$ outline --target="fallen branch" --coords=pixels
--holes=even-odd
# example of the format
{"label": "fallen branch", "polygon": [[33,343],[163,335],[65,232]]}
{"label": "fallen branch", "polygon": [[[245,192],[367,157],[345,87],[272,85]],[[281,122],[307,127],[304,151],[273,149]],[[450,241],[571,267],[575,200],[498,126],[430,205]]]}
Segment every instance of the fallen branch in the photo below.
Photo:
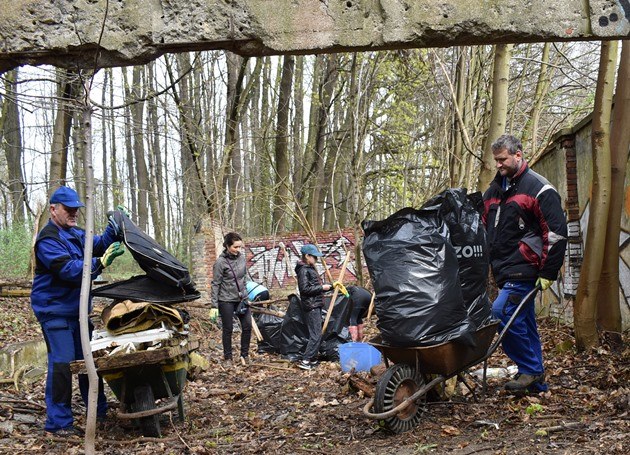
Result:
{"label": "fallen branch", "polygon": [[560,425],[554,426],[538,429],[537,432],[543,431],[547,433],[560,432],[558,431],[579,429],[584,428],[585,424],[578,422],[571,422]]}
{"label": "fallen branch", "polygon": [[18,399],[11,398],[3,396],[0,396],[0,405],[7,403],[23,404],[31,406],[34,406],[44,410],[46,409],[46,406],[40,404],[36,402],[26,400]]}
{"label": "fallen branch", "polygon": [[350,375],[348,380],[351,386],[363,392],[366,396],[370,397],[374,397],[375,391],[375,387],[370,383],[366,380],[358,376],[353,374],[354,375]]}
{"label": "fallen branch", "polygon": [[293,368],[281,367],[273,365],[257,363],[251,363],[250,366],[254,366],[258,367],[269,368],[279,370],[289,371],[293,371],[294,370]]}
{"label": "fallen branch", "polygon": [[258,308],[253,305],[251,305],[251,309],[253,313],[261,314],[265,314],[275,316],[281,318],[285,317],[285,313],[280,312],[261,308]]}
{"label": "fallen branch", "polygon": [[10,384],[10,383],[14,384],[15,390],[19,392],[19,386],[18,386],[20,378],[25,373],[28,368],[28,366],[24,365],[18,369],[13,375],[11,378],[1,379],[0,380],[0,384]]}

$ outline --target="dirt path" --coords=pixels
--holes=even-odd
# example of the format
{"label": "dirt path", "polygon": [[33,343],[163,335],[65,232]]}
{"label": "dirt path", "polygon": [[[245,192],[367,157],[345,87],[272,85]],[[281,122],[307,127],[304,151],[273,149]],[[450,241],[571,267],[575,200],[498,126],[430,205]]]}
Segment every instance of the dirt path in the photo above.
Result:
{"label": "dirt path", "polygon": [[[185,393],[187,420],[181,423],[162,415],[163,438],[159,440],[143,438],[134,426],[125,426],[113,417],[97,431],[97,451],[110,454],[204,453],[327,453],[396,454],[451,453],[462,454],[529,453],[628,453],[630,446],[630,349],[614,354],[603,348],[591,355],[576,355],[571,346],[573,340],[570,329],[545,322],[541,330],[545,350],[549,393],[519,399],[505,394],[501,387],[505,379],[490,379],[488,397],[477,402],[462,394],[459,386],[452,400],[427,405],[420,424],[410,432],[394,435],[363,415],[361,409],[367,400],[349,386],[348,375],[341,372],[336,363],[324,362],[314,371],[303,371],[276,356],[266,354],[254,355],[250,366],[225,368],[220,362],[220,331],[205,319],[206,310],[194,309],[191,313],[193,317],[193,331],[204,343],[201,353],[210,360],[210,369],[188,383]],[[0,453],[83,453],[83,440],[58,440],[46,436],[42,430],[45,417],[43,378],[16,391],[11,385],[0,385]],[[33,319],[26,299],[0,299],[0,346],[41,336]],[[73,400],[79,426],[84,426],[83,409],[77,390]],[[507,360],[499,351],[490,360],[490,366],[507,366]],[[114,412],[119,404],[110,391],[109,400]],[[366,380],[372,380],[367,373],[361,373]]]}

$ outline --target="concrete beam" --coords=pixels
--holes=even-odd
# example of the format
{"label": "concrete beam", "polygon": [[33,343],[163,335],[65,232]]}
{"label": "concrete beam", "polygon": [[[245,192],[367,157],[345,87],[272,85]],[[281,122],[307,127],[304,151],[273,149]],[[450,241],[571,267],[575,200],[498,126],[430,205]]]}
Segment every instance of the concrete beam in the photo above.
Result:
{"label": "concrete beam", "polygon": [[250,56],[293,53],[298,54],[480,44],[577,40],[625,39],[630,38],[630,0],[303,0],[0,0],[0,71],[26,64],[50,64],[63,67],[86,68],[143,64],[167,52],[224,49]]}

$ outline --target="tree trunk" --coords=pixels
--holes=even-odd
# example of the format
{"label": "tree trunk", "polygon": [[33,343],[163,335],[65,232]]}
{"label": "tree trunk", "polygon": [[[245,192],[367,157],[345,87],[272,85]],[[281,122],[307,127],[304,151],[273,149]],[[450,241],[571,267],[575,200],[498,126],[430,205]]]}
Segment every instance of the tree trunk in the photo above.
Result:
{"label": "tree trunk", "polygon": [[58,82],[58,103],[54,122],[49,177],[48,195],[50,196],[57,187],[66,184],[68,151],[73,117],[71,104],[77,94],[74,93],[75,85],[71,79],[72,73],[68,70],[59,70],[57,74]]}
{"label": "tree trunk", "polygon": [[617,86],[612,114],[612,122],[610,138],[611,158],[611,181],[610,204],[606,229],[606,239],[603,256],[603,265],[599,285],[597,300],[597,321],[600,329],[610,333],[616,345],[620,344],[622,326],[619,293],[619,246],[621,227],[621,217],[624,199],[624,179],[630,151],[630,95],[630,40],[624,40],[622,44],[621,58],[618,70],[617,81]]}
{"label": "tree trunk", "polygon": [[127,68],[122,68],[122,72],[125,98],[126,101],[124,111],[125,124],[124,128],[125,134],[126,163],[129,194],[131,202],[131,217],[137,221],[137,202],[136,191],[137,187],[136,182],[136,177],[134,169],[134,157],[132,141],[133,134],[132,125],[132,116],[130,104],[133,100],[127,74]]}
{"label": "tree trunk", "polygon": [[579,351],[598,346],[599,341],[596,323],[599,282],[602,270],[606,240],[606,231],[596,220],[607,220],[609,215],[611,184],[610,125],[614,75],[618,43],[614,41],[603,41],[602,45],[592,124],[592,150],[593,172],[589,219],[584,256],[577,293],[574,305],[574,322],[577,347]]}
{"label": "tree trunk", "polygon": [[[157,104],[154,96],[150,96],[147,102],[148,141],[149,147],[149,183],[150,187],[149,198],[149,203],[153,225],[154,238],[160,245],[165,245],[164,238],[164,232],[165,226],[163,209],[161,210],[164,201],[163,190],[164,183],[163,178],[162,160],[160,148],[160,135]],[[147,65],[148,71],[147,86],[150,94],[152,95],[156,92],[154,71],[155,63],[153,61]]]}
{"label": "tree trunk", "polygon": [[218,180],[221,185],[217,192],[217,197],[222,198],[224,190],[228,192],[228,205],[226,213],[232,213],[232,209],[235,203],[236,193],[235,181],[239,176],[233,166],[241,167],[237,161],[240,160],[240,150],[238,150],[238,126],[241,113],[240,110],[240,100],[242,93],[243,82],[247,66],[248,58],[244,58],[230,52],[226,52],[227,58],[227,71],[228,77],[226,126],[224,148],[222,162],[219,172],[219,178]]}
{"label": "tree trunk", "polygon": [[312,191],[307,219],[314,231],[322,230],[323,224],[324,198],[325,193],[324,187],[327,183],[325,179],[326,148],[327,130],[333,95],[338,76],[338,70],[337,66],[338,58],[337,54],[331,54],[326,56],[326,69],[320,87],[320,97],[321,101],[319,107],[317,117],[315,148],[315,157],[313,169],[311,173],[314,179],[314,185]]}
{"label": "tree trunk", "polygon": [[274,230],[281,232],[285,231],[286,223],[286,218],[290,181],[288,149],[288,125],[292,87],[295,58],[292,56],[284,56],[278,101],[276,133],[275,150],[275,187],[273,217],[273,224]]}
{"label": "tree trunk", "polygon": [[144,231],[148,231],[149,221],[149,216],[148,195],[150,188],[149,177],[145,158],[144,139],[144,104],[145,92],[143,80],[144,78],[144,66],[134,66],[132,70],[132,81],[131,94],[133,102],[131,106],[131,126],[133,141],[133,151],[137,181],[137,195],[138,199],[137,214],[137,221],[138,227]]}
{"label": "tree trunk", "polygon": [[5,153],[7,163],[8,177],[8,189],[10,193],[11,206],[10,213],[13,224],[17,226],[23,222],[25,218],[25,182],[21,164],[22,160],[23,148],[19,113],[17,101],[17,88],[18,70],[13,70],[5,73],[5,96],[2,105],[2,147]]}
{"label": "tree trunk", "polygon": [[[110,131],[111,143],[110,158],[111,182],[112,186],[113,202],[112,206],[116,207],[121,204],[124,204],[124,189],[120,183],[118,173],[118,158],[116,126],[114,120],[116,115],[111,109],[107,114],[111,128]],[[113,73],[111,69],[107,69],[110,75],[109,84],[110,106],[114,106],[114,102],[115,98],[113,82]]]}
{"label": "tree trunk", "polygon": [[512,46],[511,44],[499,44],[495,46],[495,54],[493,74],[492,93],[492,108],[489,129],[483,144],[482,165],[477,185],[478,189],[483,190],[487,188],[495,174],[495,166],[492,152],[490,148],[491,144],[500,136],[505,133],[505,129],[507,114],[509,79],[510,58]]}
{"label": "tree trunk", "polygon": [[535,156],[538,149],[538,126],[544,100],[547,94],[549,83],[549,55],[550,43],[545,43],[543,49],[540,66],[540,70],[536,86],[533,104],[529,117],[524,129],[521,140],[524,149],[529,149],[528,157],[531,158]]}

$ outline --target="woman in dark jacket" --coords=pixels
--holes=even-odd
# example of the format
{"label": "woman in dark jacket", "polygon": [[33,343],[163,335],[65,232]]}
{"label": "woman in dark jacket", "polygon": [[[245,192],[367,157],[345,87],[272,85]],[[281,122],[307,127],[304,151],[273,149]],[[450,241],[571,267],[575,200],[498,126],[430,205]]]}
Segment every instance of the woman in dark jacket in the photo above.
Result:
{"label": "woman in dark jacket", "polygon": [[[243,241],[239,234],[231,232],[224,236],[224,250],[214,263],[213,272],[211,302],[213,307],[218,308],[222,323],[222,339],[224,359],[228,364],[232,362],[232,345],[233,317],[240,302],[248,297],[245,286],[246,266],[246,259],[243,251]],[[236,313],[241,325],[241,339],[240,354],[242,363],[247,365],[252,326],[251,311],[248,306],[243,314]]]}
{"label": "woman in dark jacket", "polygon": [[297,265],[295,269],[298,281],[298,285],[300,297],[305,315],[309,336],[309,340],[304,353],[303,358],[298,365],[302,369],[309,370],[313,368],[317,365],[316,359],[322,339],[322,316],[321,309],[323,305],[323,293],[330,290],[332,286],[322,282],[315,266],[318,257],[324,256],[315,245],[308,244],[301,247],[302,259]]}

